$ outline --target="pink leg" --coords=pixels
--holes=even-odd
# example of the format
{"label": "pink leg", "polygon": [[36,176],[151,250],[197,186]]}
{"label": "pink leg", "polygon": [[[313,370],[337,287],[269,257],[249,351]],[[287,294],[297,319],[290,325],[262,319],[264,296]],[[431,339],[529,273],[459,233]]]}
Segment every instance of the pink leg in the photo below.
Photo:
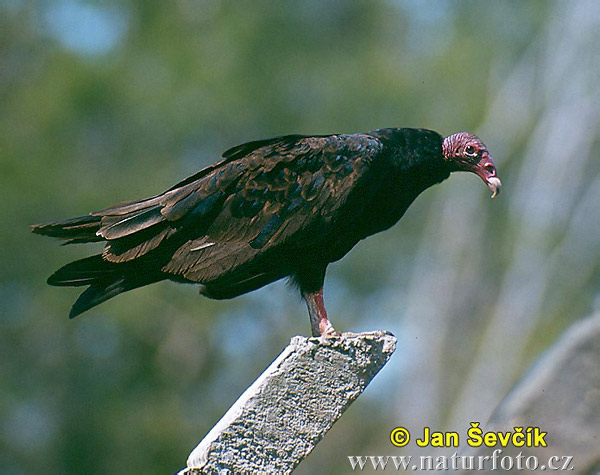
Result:
{"label": "pink leg", "polygon": [[340,335],[334,328],[328,318],[323,299],[323,290],[322,288],[315,292],[302,292],[307,305],[308,309],[311,326],[312,336],[329,336]]}

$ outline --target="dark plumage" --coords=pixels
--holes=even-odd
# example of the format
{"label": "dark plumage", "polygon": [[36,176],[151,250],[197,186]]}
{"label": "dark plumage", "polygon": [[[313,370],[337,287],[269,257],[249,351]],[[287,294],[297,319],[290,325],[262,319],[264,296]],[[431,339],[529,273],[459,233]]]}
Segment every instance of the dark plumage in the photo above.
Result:
{"label": "dark plumage", "polygon": [[334,333],[323,306],[322,289],[327,264],[341,259],[361,239],[390,227],[399,220],[416,197],[427,188],[446,179],[454,171],[469,171],[478,174],[496,194],[501,186],[493,162],[482,142],[472,134],[460,133],[444,138],[434,131],[420,129],[381,129],[361,134],[317,136],[291,135],[247,143],[225,151],[223,160],[198,172],[162,194],[144,200],[124,203],[81,217],[32,227],[34,233],[66,239],[66,243],[107,242],[103,253],[73,262],[61,268],[48,279],[49,284],[59,286],[88,286],[75,303],[70,314],[71,318],[123,292],[165,279],[201,284],[201,294],[214,299],[232,298],[288,276],[298,285],[308,305],[313,335]]}

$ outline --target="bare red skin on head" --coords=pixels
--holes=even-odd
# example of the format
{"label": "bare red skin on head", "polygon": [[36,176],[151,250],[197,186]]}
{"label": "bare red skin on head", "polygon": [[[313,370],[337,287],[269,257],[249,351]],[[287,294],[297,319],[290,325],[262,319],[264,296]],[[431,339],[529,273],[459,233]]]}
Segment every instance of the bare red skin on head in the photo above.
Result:
{"label": "bare red skin on head", "polygon": [[460,132],[444,138],[442,146],[443,155],[445,160],[453,164],[456,171],[465,171],[475,173],[486,183],[493,193],[492,197],[496,196],[499,191],[501,186],[501,182],[497,176],[497,172],[495,164],[484,143],[475,135],[465,132]]}

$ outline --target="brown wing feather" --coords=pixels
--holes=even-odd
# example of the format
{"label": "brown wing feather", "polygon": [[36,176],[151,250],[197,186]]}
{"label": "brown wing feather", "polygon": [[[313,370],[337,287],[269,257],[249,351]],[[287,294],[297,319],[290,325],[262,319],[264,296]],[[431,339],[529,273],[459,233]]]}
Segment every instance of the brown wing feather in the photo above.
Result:
{"label": "brown wing feather", "polygon": [[93,213],[93,217],[100,217],[101,225],[96,234],[109,242],[103,254],[105,259],[115,262],[123,262],[137,258],[156,248],[166,239],[174,235],[181,227],[183,219],[189,218],[199,222],[223,201],[227,189],[239,176],[240,164],[225,163],[220,169],[215,168],[198,181],[187,184],[177,189],[170,190],[161,195],[135,203],[130,202]]}
{"label": "brown wing feather", "polygon": [[179,247],[168,264],[162,270],[168,273],[179,274],[192,281],[207,282],[233,272],[290,241],[305,240],[320,236],[314,229],[323,228],[333,219],[360,178],[367,173],[371,162],[381,149],[381,144],[370,136],[355,136],[303,137],[292,147],[287,144],[277,143],[270,147],[255,150],[242,158],[245,170],[230,189],[221,209],[202,235],[189,240]]}
{"label": "brown wing feather", "polygon": [[102,257],[110,262],[127,262],[141,257],[158,248],[172,256],[163,267],[164,272],[183,276],[192,281],[210,280],[225,274],[290,241],[319,236],[314,230],[324,226],[334,217],[359,179],[367,172],[370,163],[381,149],[381,144],[370,135],[344,136],[288,136],[245,144],[226,151],[224,160],[203,170],[160,195],[136,202],[126,202],[91,214],[89,218],[79,218],[86,227],[85,232],[71,233],[64,237],[91,240],[104,239],[108,242]]}

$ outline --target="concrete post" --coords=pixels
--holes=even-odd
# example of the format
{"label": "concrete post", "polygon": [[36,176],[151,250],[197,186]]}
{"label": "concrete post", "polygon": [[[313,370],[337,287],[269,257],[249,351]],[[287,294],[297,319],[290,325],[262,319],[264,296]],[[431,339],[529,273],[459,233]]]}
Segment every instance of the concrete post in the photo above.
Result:
{"label": "concrete post", "polygon": [[363,392],[371,380],[386,363],[395,349],[396,339],[392,334],[384,332],[362,333],[330,338],[309,338],[296,336],[278,357],[244,393],[190,454],[186,468],[179,474],[218,473],[290,473],[313,449],[354,400]]}

